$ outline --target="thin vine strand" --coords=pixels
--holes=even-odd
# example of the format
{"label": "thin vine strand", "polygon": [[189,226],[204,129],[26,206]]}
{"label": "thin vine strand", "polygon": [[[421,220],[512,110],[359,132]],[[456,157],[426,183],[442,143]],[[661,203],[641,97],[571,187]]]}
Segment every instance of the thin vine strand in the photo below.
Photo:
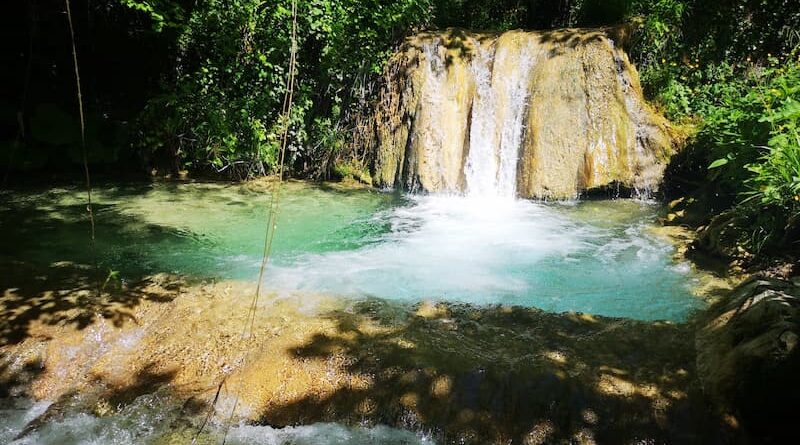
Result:
{"label": "thin vine strand", "polygon": [[98,272],[98,263],[96,253],[96,234],[94,214],[93,210],[92,191],[85,135],[85,122],[82,95],[80,76],[74,30],[70,4],[70,0],[65,0],[66,14],[70,32],[73,63],[76,82],[76,88],[79,112],[82,155],[87,195],[87,211],[90,223],[90,247],[94,270],[97,297],[99,300],[101,293],[100,278]]}
{"label": "thin vine strand", "polygon": [[[243,340],[253,335],[256,310],[262,287],[262,283],[272,249],[274,237],[277,227],[277,220],[279,212],[281,195],[284,181],[286,152],[291,121],[291,115],[294,96],[294,92],[297,45],[297,0],[292,1],[292,20],[291,43],[289,66],[283,105],[284,125],[279,158],[278,181],[270,197],[265,234],[264,246],[256,290],[248,310],[247,318],[244,325],[242,335]],[[237,386],[236,396],[229,416],[226,422],[221,445],[225,445],[235,412],[239,404],[242,386],[240,381]],[[243,359],[242,366],[246,365],[247,355]]]}

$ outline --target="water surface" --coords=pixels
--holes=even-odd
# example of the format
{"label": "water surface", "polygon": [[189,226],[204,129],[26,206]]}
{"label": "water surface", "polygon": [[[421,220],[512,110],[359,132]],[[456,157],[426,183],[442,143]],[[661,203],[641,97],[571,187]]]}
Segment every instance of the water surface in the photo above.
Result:
{"label": "water surface", "polygon": [[[651,233],[660,206],[635,200],[544,203],[521,200],[451,196],[408,196],[371,190],[313,186],[302,183],[288,183],[282,199],[272,259],[265,278],[265,290],[283,294],[325,293],[346,298],[379,298],[409,300],[446,300],[477,304],[523,305],[556,312],[574,311],[647,320],[681,320],[702,304],[692,293],[689,266],[674,262],[672,245]],[[202,279],[217,278],[256,280],[262,251],[269,194],[266,189],[242,185],[191,183],[156,183],[96,188],[97,239],[96,253],[102,269],[117,271],[123,280],[158,272],[172,272]],[[46,265],[61,261],[91,264],[83,191],[71,188],[2,193],[0,259]]]}

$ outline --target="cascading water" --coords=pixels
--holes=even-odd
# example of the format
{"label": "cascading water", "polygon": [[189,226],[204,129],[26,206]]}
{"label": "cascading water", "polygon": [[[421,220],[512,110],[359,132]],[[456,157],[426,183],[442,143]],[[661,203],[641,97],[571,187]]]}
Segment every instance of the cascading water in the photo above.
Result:
{"label": "cascading water", "polygon": [[492,86],[492,73],[491,68],[494,56],[492,49],[479,45],[475,56],[470,67],[476,83],[476,94],[472,107],[468,155],[465,168],[466,191],[472,195],[480,195],[495,194],[499,192],[498,181],[501,170],[497,147],[498,143],[496,129],[494,122],[496,111],[496,101]]}
{"label": "cascading water", "polygon": [[479,44],[471,66],[477,90],[472,109],[468,156],[465,167],[466,191],[468,195],[477,196],[514,197],[516,192],[517,164],[522,141],[524,116],[529,95],[530,74],[539,54],[535,45],[527,45],[516,51],[507,45],[500,45],[496,48],[496,42],[492,41],[487,44]]}
{"label": "cascading water", "polygon": [[518,53],[512,52],[505,46],[501,46],[496,55],[495,66],[497,74],[493,77],[494,89],[499,104],[509,104],[505,106],[499,106],[497,110],[498,116],[496,120],[500,125],[500,139],[499,144],[500,170],[498,174],[498,190],[503,197],[515,194],[516,190],[517,164],[522,140],[524,120],[523,119],[529,94],[528,86],[533,66],[539,54],[535,47],[528,46]]}
{"label": "cascading water", "polygon": [[497,36],[451,30],[440,33],[424,33],[413,37],[391,61],[389,72],[398,73],[387,81],[376,113],[374,175],[377,185],[432,192],[463,193],[476,196],[570,199],[589,189],[617,184],[633,189],[656,189],[672,149],[668,122],[650,109],[643,99],[636,71],[609,35],[610,31],[568,30],[545,32],[508,32]]}

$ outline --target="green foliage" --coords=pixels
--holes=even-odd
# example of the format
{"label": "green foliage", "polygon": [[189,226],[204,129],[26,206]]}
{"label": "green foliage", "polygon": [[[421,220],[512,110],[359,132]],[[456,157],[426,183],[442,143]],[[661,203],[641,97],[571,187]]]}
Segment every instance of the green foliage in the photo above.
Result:
{"label": "green foliage", "polygon": [[687,5],[685,1],[677,0],[661,0],[647,1],[637,0],[632,3],[630,8],[631,20],[636,27],[632,44],[632,54],[645,74],[643,81],[647,84],[652,83],[657,73],[663,76],[663,71],[670,72],[675,62],[674,57],[678,51],[683,41],[682,25],[687,11]]}
{"label": "green foliage", "polygon": [[376,0],[298,0],[297,78],[290,123],[282,112],[291,46],[291,0],[205,0],[197,3],[185,22],[178,40],[179,53],[178,74],[165,94],[152,100],[142,119],[145,149],[156,155],[177,158],[175,168],[192,167],[199,169],[209,166],[219,172],[228,171],[239,177],[270,172],[276,167],[283,128],[289,127],[289,164],[318,160],[338,150],[340,137],[329,134],[346,109],[352,106],[358,86],[381,71],[385,60],[400,37],[425,20],[429,13],[428,0],[406,0],[387,2]]}
{"label": "green foliage", "polygon": [[171,0],[117,0],[123,6],[139,12],[145,15],[151,20],[154,31],[160,32],[166,27],[176,28],[181,26],[184,19],[185,11],[179,2]]}
{"label": "green foliage", "polygon": [[764,112],[758,123],[769,124],[769,138],[757,161],[749,163],[746,167],[753,176],[747,180],[747,184],[752,190],[750,199],[759,205],[780,210],[791,220],[796,220],[800,214],[800,67],[798,63],[790,63],[787,68],[779,68],[769,84],[767,90],[763,92]]}
{"label": "green foliage", "polygon": [[[737,223],[739,236],[733,238],[747,251],[756,254],[791,248],[792,238],[796,233],[800,211],[800,63],[795,55],[777,57],[770,56],[765,66],[754,66],[738,74],[736,67],[726,63],[715,64],[693,75],[682,75],[672,82],[691,90],[691,95],[686,98],[684,116],[692,112],[700,119],[699,130],[693,143],[707,167],[709,184],[716,189],[716,199],[731,201],[731,210],[740,216],[731,220]],[[671,90],[664,90],[661,97],[673,103],[680,103]]]}
{"label": "green foliage", "polygon": [[50,103],[37,105],[30,122],[31,131],[33,139],[39,142],[55,145],[76,144],[80,141],[80,129],[79,124],[76,119],[54,104]]}

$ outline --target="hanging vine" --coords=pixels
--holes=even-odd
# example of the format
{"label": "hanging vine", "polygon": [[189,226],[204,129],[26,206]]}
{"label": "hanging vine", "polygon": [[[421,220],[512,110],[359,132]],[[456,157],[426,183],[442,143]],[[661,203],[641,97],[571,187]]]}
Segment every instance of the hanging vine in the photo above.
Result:
{"label": "hanging vine", "polygon": [[72,55],[76,83],[76,87],[79,115],[80,135],[84,173],[87,196],[87,204],[86,209],[88,214],[90,225],[90,247],[93,264],[94,274],[94,279],[96,286],[96,295],[99,300],[101,293],[101,287],[98,272],[98,265],[96,253],[96,234],[94,213],[93,209],[92,192],[85,133],[85,120],[79,68],[73,23],[70,4],[70,0],[65,0],[66,12],[71,41]]}
{"label": "hanging vine", "polygon": [[[249,307],[242,333],[242,339],[252,338],[254,331],[255,316],[262,289],[262,284],[271,253],[278,219],[281,198],[284,181],[286,156],[292,115],[296,77],[297,53],[297,0],[292,1],[292,18],[291,47],[287,79],[282,109],[283,127],[278,163],[278,177],[269,200],[262,257],[256,289]],[[217,401],[222,388],[227,386],[225,377],[218,387],[208,415],[191,442],[194,444],[207,423]],[[226,443],[227,435],[237,408],[242,388],[237,389],[237,394],[229,416],[226,421],[222,444]]]}

